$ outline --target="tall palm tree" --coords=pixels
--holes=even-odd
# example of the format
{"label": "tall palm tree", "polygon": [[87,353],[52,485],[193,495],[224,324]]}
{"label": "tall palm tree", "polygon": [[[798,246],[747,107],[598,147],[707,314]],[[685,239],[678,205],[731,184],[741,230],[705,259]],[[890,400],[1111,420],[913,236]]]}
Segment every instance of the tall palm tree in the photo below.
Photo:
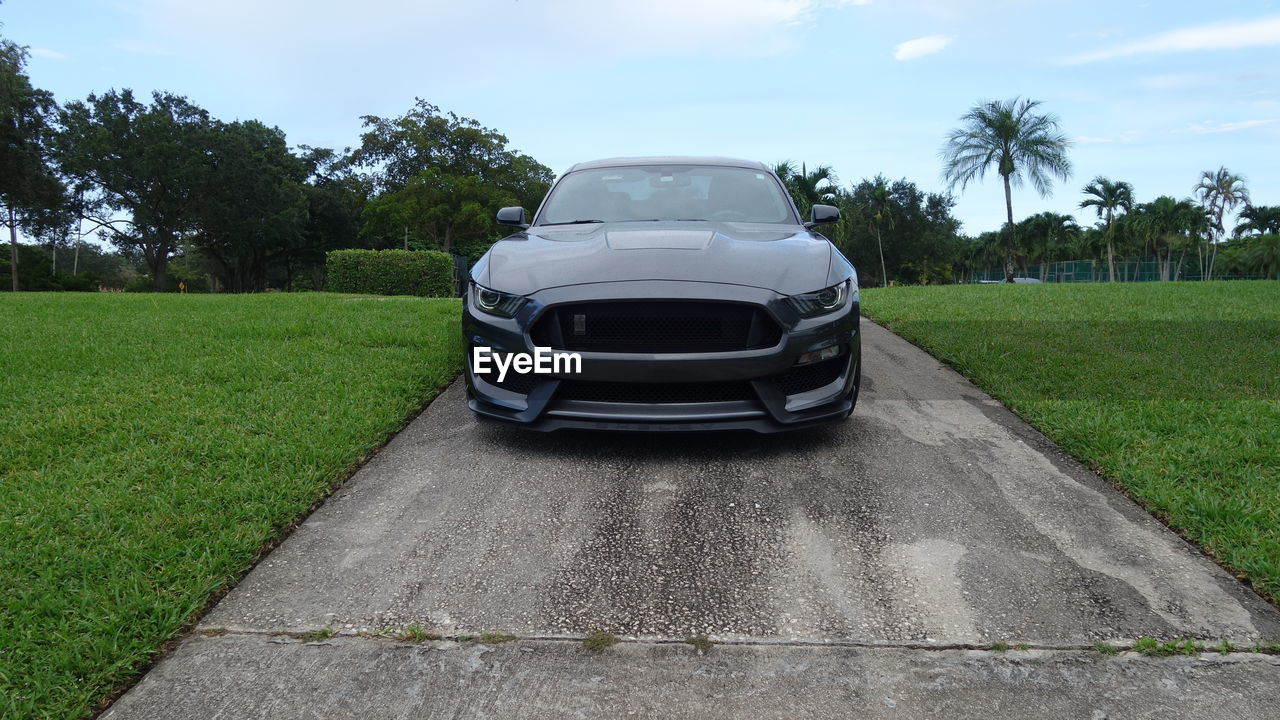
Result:
{"label": "tall palm tree", "polygon": [[1130,183],[1122,181],[1114,182],[1100,175],[1083,188],[1082,192],[1090,197],[1080,203],[1079,208],[1095,207],[1097,216],[1105,221],[1105,233],[1108,268],[1108,281],[1115,282],[1114,235],[1113,224],[1116,210],[1130,211],[1133,205],[1133,189]]}
{"label": "tall palm tree", "polygon": [[1212,230],[1215,236],[1210,259],[1207,279],[1212,279],[1218,248],[1218,241],[1225,232],[1223,223],[1225,215],[1239,204],[1248,203],[1249,199],[1244,176],[1229,172],[1226,167],[1221,167],[1216,171],[1203,171],[1199,182],[1193,188],[1206,208],[1212,213],[1213,221]]}
{"label": "tall palm tree", "polygon": [[877,175],[871,183],[872,187],[863,208],[869,229],[873,230],[876,236],[881,268],[882,287],[887,287],[887,273],[885,265],[882,241],[882,229],[893,229],[895,222],[893,215],[893,205],[887,181],[881,175]]}
{"label": "tall palm tree", "polygon": [[1014,269],[1014,226],[1011,195],[1011,187],[1021,187],[1026,180],[1043,198],[1051,194],[1051,179],[1056,177],[1065,181],[1071,175],[1071,165],[1066,152],[1070,143],[1061,130],[1056,115],[1036,113],[1040,101],[1015,98],[1005,101],[987,101],[978,104],[960,118],[963,125],[950,133],[941,152],[944,178],[953,189],[958,184],[962,192],[970,181],[982,179],[992,166],[1003,179],[1007,221],[1005,229],[1006,247],[1005,260],[1006,280],[1012,282]]}

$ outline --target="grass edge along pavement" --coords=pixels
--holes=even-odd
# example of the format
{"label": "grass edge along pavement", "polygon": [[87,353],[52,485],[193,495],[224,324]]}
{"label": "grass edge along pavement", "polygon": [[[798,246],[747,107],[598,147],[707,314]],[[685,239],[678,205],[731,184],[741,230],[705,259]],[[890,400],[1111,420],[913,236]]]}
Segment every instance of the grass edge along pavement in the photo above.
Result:
{"label": "grass edge along pavement", "polygon": [[0,717],[82,717],[133,680],[168,639],[188,625],[212,597],[232,584],[289,525],[328,493],[455,377],[462,363],[458,300],[303,293],[251,295],[4,294],[0,301],[0,486]]}
{"label": "grass edge along pavement", "polygon": [[901,287],[863,290],[863,313],[964,374],[1067,451],[1096,469],[1165,523],[1196,544],[1273,602],[1280,597],[1280,448],[1276,441],[1280,418],[1280,281]]}

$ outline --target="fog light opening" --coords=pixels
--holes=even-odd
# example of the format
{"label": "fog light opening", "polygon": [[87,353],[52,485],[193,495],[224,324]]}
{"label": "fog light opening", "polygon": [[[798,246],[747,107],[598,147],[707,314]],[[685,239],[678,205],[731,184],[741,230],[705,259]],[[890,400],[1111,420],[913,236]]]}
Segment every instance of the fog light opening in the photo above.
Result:
{"label": "fog light opening", "polygon": [[841,349],[839,345],[833,345],[805,353],[797,361],[796,365],[803,365],[821,361],[837,357],[841,354]]}

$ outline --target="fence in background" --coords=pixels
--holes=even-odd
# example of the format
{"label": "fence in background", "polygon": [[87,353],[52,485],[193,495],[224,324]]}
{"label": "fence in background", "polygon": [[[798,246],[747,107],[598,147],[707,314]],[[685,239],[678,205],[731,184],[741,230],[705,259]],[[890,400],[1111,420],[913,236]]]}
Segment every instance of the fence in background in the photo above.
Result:
{"label": "fence in background", "polygon": [[[1031,265],[1025,271],[1020,268],[1015,269],[1015,276],[1039,279],[1045,282],[1108,282],[1108,265],[1102,261],[1079,260],[1059,262],[1042,265]],[[1138,282],[1159,281],[1163,279],[1160,262],[1152,261],[1116,261],[1116,282]],[[1003,281],[1006,276],[1003,267],[974,271],[968,281],[974,283],[984,281]],[[1202,279],[1199,268],[1184,266],[1180,273],[1170,280],[1197,281]],[[1228,280],[1235,279],[1265,279],[1260,275],[1215,274],[1214,279]],[[1171,276],[1175,269],[1170,269]]]}

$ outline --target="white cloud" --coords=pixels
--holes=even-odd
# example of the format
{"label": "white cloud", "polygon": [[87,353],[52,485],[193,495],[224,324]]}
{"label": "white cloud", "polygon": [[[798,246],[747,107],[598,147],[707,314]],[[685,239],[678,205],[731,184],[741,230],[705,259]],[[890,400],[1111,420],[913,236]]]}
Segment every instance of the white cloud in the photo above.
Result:
{"label": "white cloud", "polygon": [[1111,138],[1098,137],[1080,136],[1072,138],[1071,142],[1075,144],[1086,144],[1109,143],[1115,141]]}
{"label": "white cloud", "polygon": [[1232,132],[1264,126],[1276,123],[1278,119],[1259,119],[1225,123],[1219,123],[1212,121],[1206,121],[1202,123],[1196,123],[1175,132],[1201,134],[1208,134]]}
{"label": "white cloud", "polygon": [[1122,57],[1144,54],[1156,54],[1202,50],[1217,50],[1280,45],[1280,15],[1253,20],[1219,23],[1180,29],[1159,34],[1110,48],[1079,55],[1067,60],[1065,64],[1081,64]]}
{"label": "white cloud", "polygon": [[30,50],[30,54],[34,56],[61,60],[68,59],[66,55],[51,49],[36,47],[32,47]]}
{"label": "white cloud", "polygon": [[955,37],[943,35],[930,35],[906,41],[897,45],[894,54],[895,59],[901,61],[910,60],[936,53],[942,50],[952,42]]}

